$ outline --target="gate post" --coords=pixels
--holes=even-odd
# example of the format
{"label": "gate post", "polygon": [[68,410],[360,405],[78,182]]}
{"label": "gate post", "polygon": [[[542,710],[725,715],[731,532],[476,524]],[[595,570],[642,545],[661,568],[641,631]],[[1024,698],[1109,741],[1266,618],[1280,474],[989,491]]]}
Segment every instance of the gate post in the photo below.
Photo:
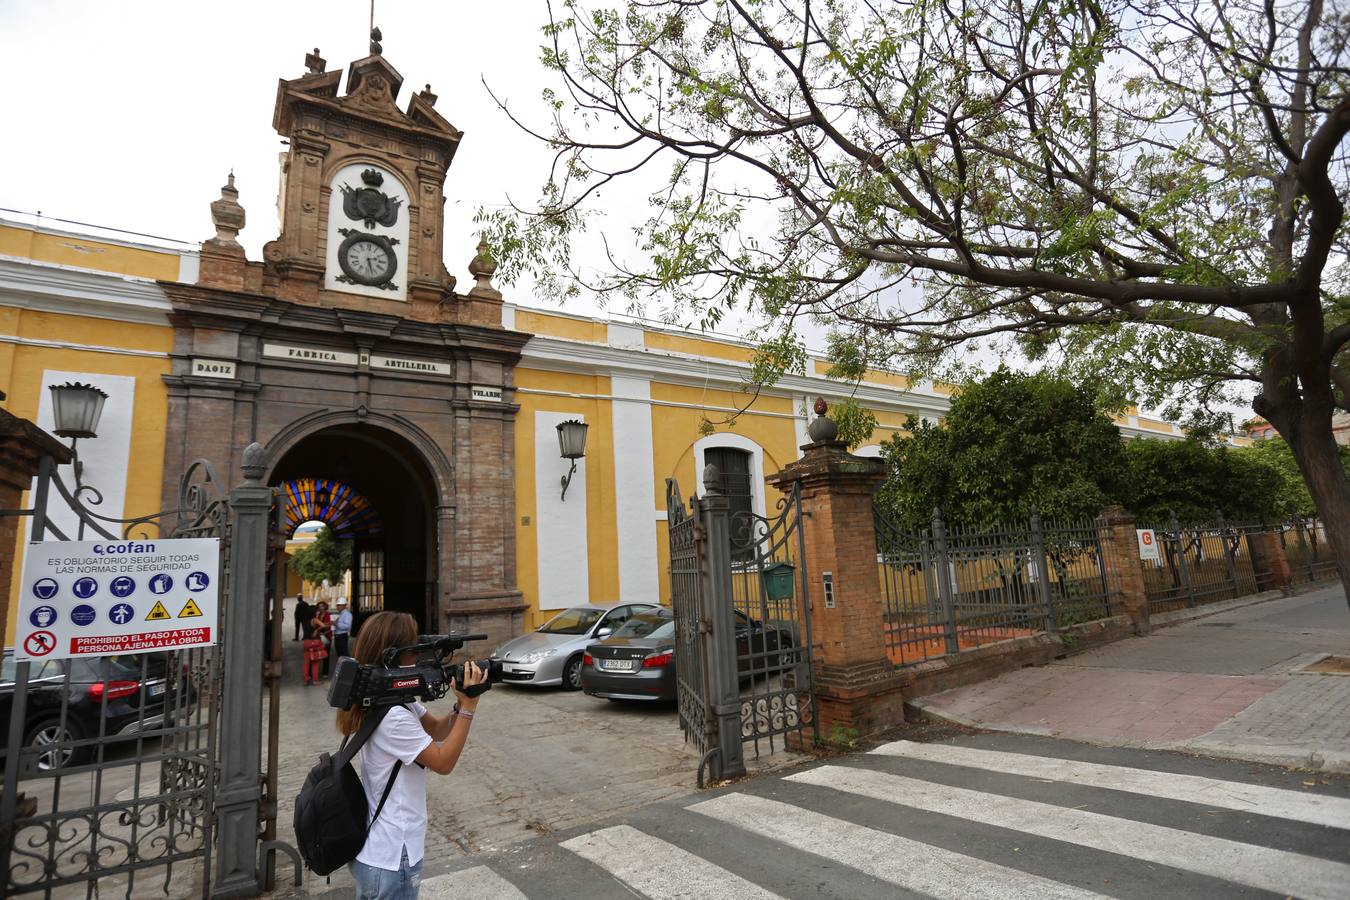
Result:
{"label": "gate post", "polygon": [[1095,522],[1101,547],[1100,564],[1106,581],[1116,586],[1115,596],[1108,595],[1108,614],[1113,615],[1125,614],[1129,617],[1136,634],[1146,634],[1150,631],[1149,608],[1145,575],[1139,552],[1135,518],[1122,507],[1114,505],[1106,508],[1097,518]]}
{"label": "gate post", "polygon": [[[872,499],[886,472],[881,461],[849,455],[846,443],[836,440],[837,426],[824,414],[824,401],[817,401],[818,417],[808,430],[814,442],[802,446],[803,456],[766,480],[788,495],[800,485],[806,569],[815,583],[806,591],[815,646],[812,651],[814,690],[821,738],[838,741],[875,732],[904,721],[902,683],[886,650],[885,598],[880,578]],[[833,590],[827,595],[823,584],[828,576]]]}
{"label": "gate post", "polygon": [[265,471],[265,449],[256,442],[244,449],[242,468],[245,481],[231,491],[229,502],[232,514],[229,555],[228,597],[222,619],[229,633],[220,635],[225,648],[221,712],[218,729],[220,778],[216,794],[217,830],[218,837],[216,876],[211,887],[212,898],[256,896],[260,892],[257,847],[260,810],[262,669],[269,521],[271,490],[260,481]]}
{"label": "gate post", "polygon": [[731,579],[731,541],[729,523],[730,501],[721,491],[716,467],[710,464],[703,473],[705,490],[700,506],[705,532],[705,606],[711,628],[708,662],[712,711],[717,720],[718,755],[710,767],[713,781],[743,776],[745,771],[741,730],[741,711]]}

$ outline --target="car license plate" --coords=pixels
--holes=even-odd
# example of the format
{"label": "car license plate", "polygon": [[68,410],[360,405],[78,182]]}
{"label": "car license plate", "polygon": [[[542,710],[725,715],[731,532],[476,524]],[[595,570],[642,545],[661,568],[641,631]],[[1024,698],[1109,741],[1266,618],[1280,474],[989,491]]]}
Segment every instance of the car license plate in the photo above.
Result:
{"label": "car license plate", "polygon": [[156,684],[148,686],[147,695],[151,697],[155,697],[164,694],[166,686],[163,684]]}
{"label": "car license plate", "polygon": [[612,659],[610,660],[600,660],[602,668],[607,671],[625,671],[630,672],[637,669],[638,660],[624,660]]}

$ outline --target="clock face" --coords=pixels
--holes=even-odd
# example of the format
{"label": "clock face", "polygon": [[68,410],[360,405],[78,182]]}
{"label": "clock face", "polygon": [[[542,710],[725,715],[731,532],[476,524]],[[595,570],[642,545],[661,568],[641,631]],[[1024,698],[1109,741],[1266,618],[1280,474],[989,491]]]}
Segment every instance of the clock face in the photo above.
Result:
{"label": "clock face", "polygon": [[397,261],[388,239],[362,233],[352,233],[343,241],[338,253],[338,262],[346,277],[339,280],[347,280],[362,285],[384,287],[389,284],[397,268]]}
{"label": "clock face", "polygon": [[387,276],[391,268],[391,258],[385,248],[372,241],[358,241],[348,247],[345,258],[349,269],[356,274],[372,280],[381,281]]}

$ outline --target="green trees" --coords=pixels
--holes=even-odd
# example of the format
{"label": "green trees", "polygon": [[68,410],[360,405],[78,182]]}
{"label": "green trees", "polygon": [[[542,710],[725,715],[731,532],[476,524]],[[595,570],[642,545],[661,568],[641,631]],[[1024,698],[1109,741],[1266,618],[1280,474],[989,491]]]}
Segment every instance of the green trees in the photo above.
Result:
{"label": "green trees", "polygon": [[1094,517],[1107,503],[1121,503],[1143,523],[1165,524],[1173,513],[1184,524],[1213,522],[1218,514],[1235,523],[1279,520],[1315,514],[1310,496],[1285,442],[1275,438],[1247,448],[1229,448],[1198,440],[1125,439],[1089,390],[1048,374],[1023,374],[1000,368],[987,378],[965,385],[953,399],[948,417],[939,425],[911,421],[909,436],[897,436],[881,446],[890,471],[877,500],[897,524],[910,530],[927,526],[936,506],[948,522],[969,526],[1025,523],[1035,509],[1044,519],[1066,521]]}
{"label": "green trees", "polygon": [[[505,209],[483,214],[506,278],[525,269],[564,294],[583,283],[632,302],[654,298],[682,318],[714,323],[729,309],[750,310],[770,321],[769,335],[792,335],[801,318],[823,321],[867,361],[955,381],[978,349],[1015,352],[1177,416],[1209,417],[1230,402],[1248,402],[1283,435],[1327,525],[1345,585],[1350,588],[1350,488],[1331,433],[1331,414],[1350,405],[1350,236],[1344,219],[1350,172],[1344,164],[1350,113],[1346,11],[1324,1],[1072,0],[1052,5],[990,0],[969,7],[937,2],[654,0],[637,4],[559,0],[550,7],[542,58],[555,77],[545,94],[549,120],[534,132],[557,154],[536,215],[522,219]],[[586,225],[596,197],[626,196],[637,172],[647,172],[647,210],[633,254],[606,243],[612,265],[583,279],[569,256],[570,239]]]}
{"label": "green trees", "polygon": [[352,566],[352,542],[336,538],[328,527],[324,526],[318,532],[313,542],[292,554],[289,563],[289,568],[306,581],[318,585],[326,581],[332,584],[338,583]]}
{"label": "green trees", "polygon": [[[1280,437],[1257,441],[1250,447],[1238,451],[1239,455],[1248,458],[1268,467],[1278,474],[1278,482],[1269,512],[1273,518],[1286,519],[1297,516],[1314,516],[1319,514],[1290,446]],[[1340,446],[1341,467],[1350,473],[1350,447]]]}
{"label": "green trees", "polygon": [[1284,498],[1286,483],[1279,470],[1264,459],[1246,451],[1205,444],[1196,440],[1167,441],[1140,438],[1126,442],[1124,449],[1125,468],[1121,501],[1144,524],[1165,525],[1173,512],[1181,523],[1211,523],[1219,512],[1230,522],[1276,521],[1293,515]]}
{"label": "green trees", "polygon": [[911,436],[897,436],[882,446],[891,472],[877,499],[903,527],[925,526],[938,506],[947,520],[968,525],[1025,522],[1035,509],[1044,518],[1064,521],[1090,518],[1121,494],[1121,477],[1124,467],[1120,434],[1108,415],[1098,409],[1091,391],[1045,374],[1021,374],[1001,368],[983,380],[969,384],[954,398],[948,416],[941,425],[911,423]]}

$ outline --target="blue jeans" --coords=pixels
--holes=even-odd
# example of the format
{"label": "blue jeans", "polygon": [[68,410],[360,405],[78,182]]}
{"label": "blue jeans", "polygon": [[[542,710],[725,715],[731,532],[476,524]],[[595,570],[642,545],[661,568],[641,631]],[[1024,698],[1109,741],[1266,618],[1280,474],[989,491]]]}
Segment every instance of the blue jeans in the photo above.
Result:
{"label": "blue jeans", "polygon": [[416,900],[420,883],[421,861],[414,865],[409,865],[406,846],[402,852],[400,867],[397,871],[382,869],[353,860],[348,867],[356,882],[356,900]]}

